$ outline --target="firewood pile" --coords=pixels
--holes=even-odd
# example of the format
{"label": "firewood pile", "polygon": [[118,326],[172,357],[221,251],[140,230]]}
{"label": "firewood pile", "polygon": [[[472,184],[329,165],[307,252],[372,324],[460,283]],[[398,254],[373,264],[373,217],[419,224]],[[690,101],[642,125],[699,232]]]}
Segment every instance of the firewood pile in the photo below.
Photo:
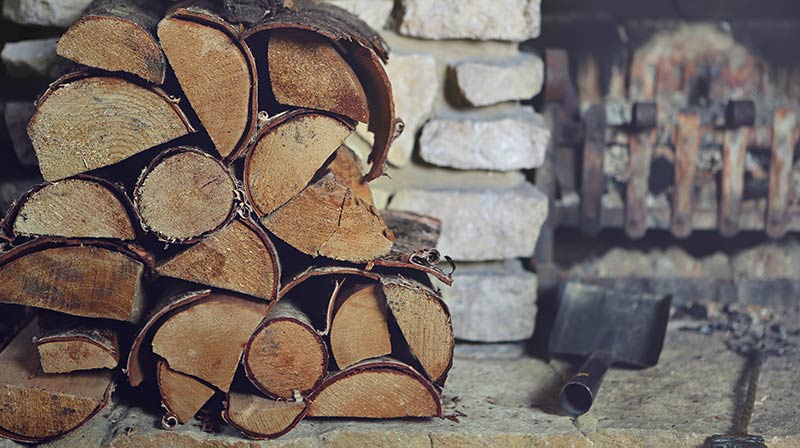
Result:
{"label": "firewood pile", "polygon": [[[17,441],[37,443],[60,437],[84,424],[109,404],[116,382],[128,381],[142,400],[161,401],[165,429],[192,421],[202,409],[222,409],[215,415],[251,438],[272,438],[286,433],[305,417],[397,418],[442,416],[441,393],[451,364],[454,343],[449,311],[427,275],[451,283],[435,248],[441,223],[434,219],[405,212],[377,212],[367,183],[382,175],[388,147],[402,130],[402,121],[395,117],[391,87],[382,66],[389,56],[384,42],[364,23],[339,8],[312,2],[245,1],[183,2],[97,0],[58,42],[57,52],[82,68],[55,81],[41,96],[28,128],[45,182],[18,199],[3,221],[0,236],[0,304],[24,317],[0,354],[0,435]],[[368,167],[343,144],[359,122],[367,125],[375,138]]]}

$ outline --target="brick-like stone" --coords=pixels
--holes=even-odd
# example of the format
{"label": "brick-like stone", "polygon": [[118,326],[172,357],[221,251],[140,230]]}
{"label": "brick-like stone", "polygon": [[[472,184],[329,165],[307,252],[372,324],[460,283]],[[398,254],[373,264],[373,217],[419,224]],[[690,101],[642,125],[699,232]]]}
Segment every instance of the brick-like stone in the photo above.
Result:
{"label": "brick-like stone", "polygon": [[540,32],[540,0],[402,0],[403,15],[399,27],[400,34],[430,39],[465,39],[521,41],[537,37]]}
{"label": "brick-like stone", "polygon": [[58,38],[45,38],[6,43],[0,55],[8,75],[15,78],[36,77],[54,79],[60,76],[68,70],[70,63],[56,54],[55,48]]}
{"label": "brick-like stone", "polygon": [[394,0],[325,0],[326,3],[332,4],[348,11],[352,13],[376,30],[381,30],[386,24],[389,16],[394,6]]}
{"label": "brick-like stone", "polygon": [[4,117],[14,151],[21,165],[27,167],[33,167],[38,165],[38,163],[33,146],[27,133],[27,125],[34,113],[35,107],[32,101],[26,102],[7,102],[5,108]]}
{"label": "brick-like stone", "polygon": [[537,275],[525,270],[519,260],[510,260],[504,263],[492,264],[488,266],[481,264],[475,266],[459,264],[454,274],[454,281],[452,287],[441,286],[442,295],[451,312],[454,333],[456,338],[476,342],[496,342],[525,340],[533,335],[536,314],[537,284]]}
{"label": "brick-like stone", "polygon": [[528,107],[522,107],[509,114],[489,119],[457,119],[441,118],[432,120],[424,126],[420,140],[420,156],[424,160],[435,165],[462,169],[478,169],[504,171],[539,168],[543,163],[550,136],[550,131],[541,116]]}
{"label": "brick-like stone", "polygon": [[522,53],[516,58],[498,61],[490,60],[471,60],[458,62],[452,66],[458,88],[463,98],[474,106],[485,106],[507,101],[531,99],[541,91],[544,79],[544,64],[541,58],[535,55]]}
{"label": "brick-like stone", "polygon": [[408,189],[395,192],[388,209],[410,211],[435,217],[442,221],[442,231],[438,245],[440,251],[458,261],[475,261],[498,260],[521,257],[531,257],[542,225],[547,215],[548,205],[547,197],[532,185],[526,182],[516,188],[491,190],[455,189],[437,190]]}
{"label": "brick-like stone", "polygon": [[84,9],[90,4],[92,0],[5,0],[3,3],[3,16],[9,20],[19,24],[61,27],[66,28],[79,18]]}

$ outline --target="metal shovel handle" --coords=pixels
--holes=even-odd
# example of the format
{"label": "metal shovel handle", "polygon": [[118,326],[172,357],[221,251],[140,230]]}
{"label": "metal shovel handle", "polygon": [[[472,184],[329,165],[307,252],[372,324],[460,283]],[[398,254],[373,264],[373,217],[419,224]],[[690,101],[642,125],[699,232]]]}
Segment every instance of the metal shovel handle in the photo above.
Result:
{"label": "metal shovel handle", "polygon": [[560,402],[563,409],[571,416],[576,417],[588,412],[592,405],[600,385],[607,370],[610,365],[610,359],[607,355],[599,353],[593,353],[582,365],[578,373],[571,378],[562,388],[560,394]]}

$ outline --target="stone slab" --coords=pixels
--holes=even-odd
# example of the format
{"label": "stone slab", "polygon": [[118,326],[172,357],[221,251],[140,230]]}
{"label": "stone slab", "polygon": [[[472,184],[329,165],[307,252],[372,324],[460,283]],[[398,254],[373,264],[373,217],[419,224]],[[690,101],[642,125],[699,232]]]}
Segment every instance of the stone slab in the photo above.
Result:
{"label": "stone slab", "polygon": [[32,101],[26,102],[7,102],[3,113],[6,126],[8,130],[13,149],[21,165],[27,167],[33,167],[38,165],[38,161],[33,146],[27,133],[27,125],[34,113],[35,107]]}
{"label": "stone slab", "polygon": [[357,16],[375,30],[381,30],[385,25],[394,6],[394,0],[325,0],[325,3],[329,3],[344,9],[352,13]]}
{"label": "stone slab", "polygon": [[450,189],[440,190],[409,189],[396,192],[389,203],[389,209],[410,211],[438,218],[442,221],[442,231],[437,248],[457,261],[486,261],[532,256],[541,227],[547,215],[548,205],[546,196],[528,182],[514,188],[501,190]]}
{"label": "stone slab", "polygon": [[51,79],[56,79],[67,71],[71,64],[66,60],[57,55],[55,48],[58,38],[48,38],[44,39],[35,39],[6,43],[0,54],[3,63],[9,77],[16,78],[37,77]]}
{"label": "stone slab", "polygon": [[84,9],[90,4],[92,0],[4,0],[2,12],[5,18],[13,22],[24,25],[31,25],[50,26],[66,28],[79,18]]}
{"label": "stone slab", "polygon": [[521,107],[512,113],[489,119],[459,118],[439,118],[429,121],[424,127],[419,142],[421,158],[429,163],[440,166],[462,169],[473,169],[507,171],[538,168],[543,164],[550,137],[550,131],[541,116],[528,107]]}
{"label": "stone slab", "polygon": [[451,66],[454,73],[458,89],[464,99],[473,106],[486,106],[506,101],[523,100],[530,99],[539,93],[543,87],[544,77],[544,63],[539,56],[527,53],[522,53],[515,58],[503,60],[470,60],[457,62]]}

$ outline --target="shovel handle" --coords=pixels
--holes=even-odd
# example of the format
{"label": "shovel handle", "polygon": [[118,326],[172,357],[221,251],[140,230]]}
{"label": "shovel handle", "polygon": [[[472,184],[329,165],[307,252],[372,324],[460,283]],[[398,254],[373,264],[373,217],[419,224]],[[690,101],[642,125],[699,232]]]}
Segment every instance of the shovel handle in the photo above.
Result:
{"label": "shovel handle", "polygon": [[560,400],[562,408],[571,416],[576,417],[588,412],[592,405],[593,401],[602,382],[604,376],[610,364],[610,358],[606,355],[599,353],[593,353],[582,365],[578,373],[571,378],[562,388],[560,394]]}

